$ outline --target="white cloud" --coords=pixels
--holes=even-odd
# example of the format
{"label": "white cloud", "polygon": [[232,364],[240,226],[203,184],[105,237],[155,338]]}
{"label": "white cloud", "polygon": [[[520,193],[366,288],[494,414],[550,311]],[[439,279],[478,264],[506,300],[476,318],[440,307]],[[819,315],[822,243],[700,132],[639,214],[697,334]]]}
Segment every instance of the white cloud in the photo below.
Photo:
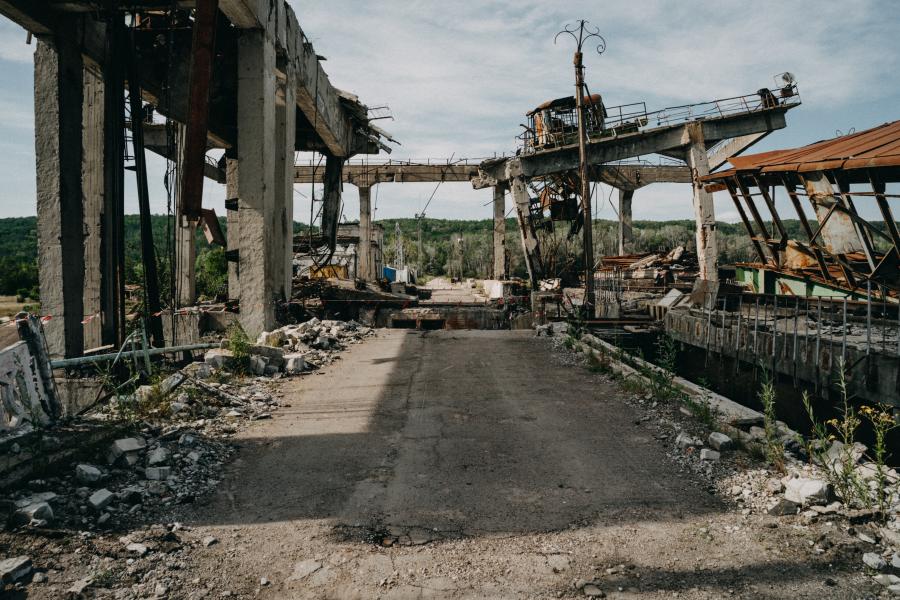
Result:
{"label": "white cloud", "polygon": [[[584,17],[600,28],[608,46],[604,56],[585,54],[591,91],[603,93],[610,104],[646,100],[650,109],[746,93],[773,84],[772,76],[786,69],[796,73],[805,105],[789,114],[789,129],[765,140],[758,149],[791,146],[834,135],[835,129],[890,120],[897,116],[878,112],[893,109],[887,98],[900,98],[900,83],[892,75],[900,65],[900,42],[895,34],[900,19],[891,0],[705,1],[624,0],[548,2],[544,0],[458,0],[453,2],[386,0],[364,3],[357,0],[291,0],[305,34],[328,60],[324,65],[334,85],[355,92],[370,106],[389,104],[397,120],[378,122],[403,142],[395,151],[396,158],[482,157],[513,150],[525,112],[544,100],[572,93],[571,40],[561,38],[556,46],[552,39],[565,22]],[[24,148],[32,148],[31,83],[21,75],[33,52],[21,28],[0,17],[0,127],[13,127]],[[691,218],[690,188],[683,185],[657,185],[641,189],[635,199],[635,218]],[[446,217],[487,218],[491,213],[484,192],[475,192],[462,183],[441,187],[428,213]],[[409,184],[380,186],[379,216],[412,216],[426,190]],[[0,192],[4,214],[33,213],[33,203],[7,202]],[[21,167],[0,159],[0,173],[6,180],[22,178]],[[347,185],[345,216],[355,218],[356,190]],[[716,203],[721,217],[736,217],[726,198]],[[210,204],[220,208],[223,191],[210,184]],[[868,102],[870,113],[859,113],[860,100]],[[297,218],[307,214],[298,198]]]}
{"label": "white cloud", "polygon": [[26,44],[26,38],[27,34],[25,30],[5,18],[0,17],[0,61],[8,61],[18,63],[31,63],[34,50],[34,45],[30,46]]}

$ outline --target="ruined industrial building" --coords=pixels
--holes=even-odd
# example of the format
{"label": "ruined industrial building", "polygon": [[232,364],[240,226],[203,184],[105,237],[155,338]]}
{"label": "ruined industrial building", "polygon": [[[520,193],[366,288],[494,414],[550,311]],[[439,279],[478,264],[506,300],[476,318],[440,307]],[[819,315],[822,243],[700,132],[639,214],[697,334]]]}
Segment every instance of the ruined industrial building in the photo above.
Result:
{"label": "ruined industrial building", "polygon": [[[876,111],[858,128],[817,121],[829,113],[825,68],[781,72],[710,99],[691,86],[724,81],[713,60],[676,92],[630,65],[635,81],[620,91],[621,70],[602,68],[629,32],[601,20],[556,22],[560,7],[532,7],[543,23],[510,19],[517,54],[486,52],[477,68],[513,70],[516,91],[478,74],[457,82],[454,68],[434,74],[424,32],[408,57],[375,50],[392,34],[377,30],[379,9],[396,16],[397,6],[322,8],[285,0],[0,0],[0,72],[18,82],[4,45],[26,48],[33,72],[33,137],[8,145],[33,152],[34,173],[0,167],[8,186],[34,181],[33,195],[3,195],[12,212],[4,248],[0,327],[0,598],[107,598],[114,599],[289,598],[888,598],[900,594],[900,114]],[[424,67],[427,82],[407,103],[451,130],[433,141],[434,124],[415,121],[367,92],[381,62],[401,81]],[[328,10],[342,13],[350,52],[365,44],[365,66],[318,53],[338,46],[309,23]],[[428,25],[450,30],[462,56],[500,21],[435,26],[444,6]],[[657,227],[640,213],[669,193],[693,218]],[[501,97],[508,118],[498,139],[485,124],[489,98]],[[437,148],[451,138],[470,145],[420,159],[405,148]],[[480,214],[451,212],[452,195],[477,198]],[[0,133],[14,110],[0,85]],[[422,195],[395,214],[391,194]],[[480,102],[463,90],[495,85]]]}

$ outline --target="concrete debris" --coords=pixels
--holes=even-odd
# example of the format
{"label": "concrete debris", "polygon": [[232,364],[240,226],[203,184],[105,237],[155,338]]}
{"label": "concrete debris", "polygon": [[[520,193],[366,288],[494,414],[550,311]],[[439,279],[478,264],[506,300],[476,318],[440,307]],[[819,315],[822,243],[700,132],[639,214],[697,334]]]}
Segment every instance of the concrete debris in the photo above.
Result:
{"label": "concrete debris", "polygon": [[103,474],[98,468],[87,464],[80,464],[76,466],[76,478],[80,483],[91,484],[98,482],[102,478]]}
{"label": "concrete debris", "polygon": [[774,506],[769,509],[768,514],[778,516],[794,515],[798,512],[800,505],[782,497]]}
{"label": "concrete debris", "polygon": [[93,509],[98,511],[103,509],[110,505],[110,503],[114,500],[115,496],[112,492],[105,488],[95,491],[88,499],[88,502]]}
{"label": "concrete debris", "polygon": [[722,455],[717,451],[705,448],[700,451],[700,456],[701,460],[706,461],[718,461]]}
{"label": "concrete debris", "polygon": [[703,442],[699,439],[691,436],[685,433],[679,433],[675,441],[677,447],[683,449],[691,447],[697,448],[703,446]]}
{"label": "concrete debris", "polygon": [[832,496],[832,490],[831,485],[827,482],[822,480],[801,478],[793,478],[785,483],[785,498],[802,506],[815,505],[824,505],[828,503]]}
{"label": "concrete debris", "polygon": [[883,570],[887,567],[887,563],[881,555],[873,552],[868,552],[863,554],[862,559],[865,565],[874,570],[879,571]]}
{"label": "concrete debris", "polygon": [[127,438],[115,441],[111,446],[108,455],[108,462],[111,466],[122,459],[130,464],[134,464],[131,459],[136,459],[136,454],[146,448],[146,443],[144,439],[140,438]]}
{"label": "concrete debris", "polygon": [[734,443],[728,435],[718,432],[714,432],[709,435],[708,442],[711,447],[718,451],[725,451],[730,450],[734,447]]}
{"label": "concrete debris", "polygon": [[0,560],[0,582],[5,583],[12,583],[25,578],[32,572],[32,560],[27,556],[16,557]]}
{"label": "concrete debris", "polygon": [[148,550],[147,546],[143,544],[135,542],[131,542],[126,545],[126,551],[132,554],[139,556],[143,556],[147,554]]}
{"label": "concrete debris", "polygon": [[147,456],[147,465],[149,466],[162,465],[167,463],[169,459],[169,451],[163,447],[158,447],[151,451]]}

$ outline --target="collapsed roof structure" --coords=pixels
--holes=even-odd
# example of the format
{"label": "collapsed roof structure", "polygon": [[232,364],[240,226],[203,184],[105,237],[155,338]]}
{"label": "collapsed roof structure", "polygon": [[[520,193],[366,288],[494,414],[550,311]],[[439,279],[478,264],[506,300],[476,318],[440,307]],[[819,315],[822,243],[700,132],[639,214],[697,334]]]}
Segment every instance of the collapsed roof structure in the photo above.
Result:
{"label": "collapsed roof structure", "polygon": [[[808,279],[825,288],[843,293],[860,294],[873,285],[876,292],[896,298],[900,292],[900,234],[889,200],[900,196],[887,193],[887,184],[900,182],[900,120],[880,126],[793,149],[780,150],[728,159],[734,168],[702,177],[708,191],[728,191],[751,240],[762,267]],[[784,190],[806,235],[806,240],[789,239],[776,205],[774,193],[778,187]],[[857,203],[875,203],[882,221],[872,221],[861,216]],[[814,220],[808,218],[802,198],[813,212]],[[770,214],[771,227],[761,212],[761,205]]]}

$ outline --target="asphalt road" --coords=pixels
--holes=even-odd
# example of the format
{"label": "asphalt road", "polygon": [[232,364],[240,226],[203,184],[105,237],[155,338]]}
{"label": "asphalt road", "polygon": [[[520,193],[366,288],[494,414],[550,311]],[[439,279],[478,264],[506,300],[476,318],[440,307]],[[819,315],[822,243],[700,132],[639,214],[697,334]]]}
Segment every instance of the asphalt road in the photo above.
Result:
{"label": "asphalt road", "polygon": [[581,366],[564,365],[546,340],[535,338],[532,332],[388,330],[352,349],[324,373],[286,381],[281,389],[288,406],[240,435],[241,449],[214,501],[186,518],[188,524],[220,540],[192,557],[186,577],[213,589],[266,598],[531,598],[584,597],[572,584],[579,579],[603,578],[603,590],[612,597],[714,598],[731,593],[746,597],[825,597],[822,574],[785,551],[768,552],[773,547],[809,546],[761,523],[755,529],[726,509],[723,502],[676,469],[615,384]]}

